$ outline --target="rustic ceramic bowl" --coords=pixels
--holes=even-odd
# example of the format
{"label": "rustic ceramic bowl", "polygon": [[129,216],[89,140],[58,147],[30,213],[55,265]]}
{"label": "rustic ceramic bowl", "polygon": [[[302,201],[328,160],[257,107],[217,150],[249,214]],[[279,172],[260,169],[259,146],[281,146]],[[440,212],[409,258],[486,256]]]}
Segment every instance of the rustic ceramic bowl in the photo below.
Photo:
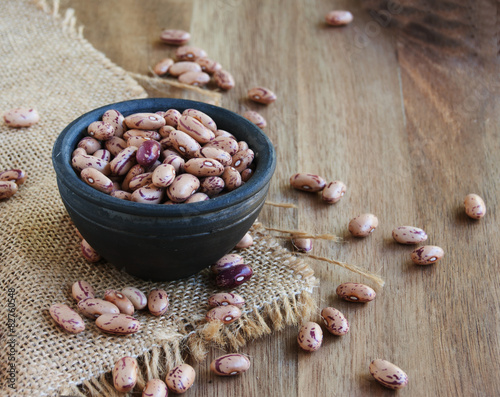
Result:
{"label": "rustic ceramic bowl", "polygon": [[[260,129],[242,117],[226,109],[199,102],[167,98],[150,98],[115,103],[88,112],[75,120],[65,128],[55,142],[52,158],[61,198],[73,222],[82,235],[101,256],[114,265],[137,277],[156,281],[175,280],[190,276],[210,265],[231,250],[251,227],[263,206],[276,164],[276,157],[272,143]],[[163,111],[171,108],[182,111],[188,108],[201,110],[213,118],[219,128],[233,133],[237,139],[246,141],[255,153],[256,171],[249,181],[239,188],[222,196],[198,203],[174,205],[145,204],[120,200],[100,192],[84,183],[71,167],[71,155],[80,139],[85,136],[87,127],[91,122],[99,120],[106,110],[116,109],[126,116],[133,113]]]}

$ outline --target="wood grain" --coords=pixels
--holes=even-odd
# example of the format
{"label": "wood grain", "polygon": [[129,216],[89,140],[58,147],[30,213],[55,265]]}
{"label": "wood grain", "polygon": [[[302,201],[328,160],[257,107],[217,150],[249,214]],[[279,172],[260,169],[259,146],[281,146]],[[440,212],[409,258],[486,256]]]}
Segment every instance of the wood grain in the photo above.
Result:
{"label": "wood grain", "polygon": [[[319,233],[332,233],[344,238],[344,242],[318,241],[313,253],[355,264],[381,275],[387,282],[373,303],[361,305],[338,301],[334,288],[343,281],[367,281],[336,266],[317,261],[310,262],[321,282],[315,294],[320,307],[333,306],[344,312],[352,327],[344,338],[325,334],[323,348],[311,355],[298,350],[295,326],[251,342],[241,350],[252,357],[252,370],[237,379],[218,378],[208,372],[209,362],[223,352],[213,347],[206,361],[195,365],[199,381],[186,395],[209,396],[389,396],[394,394],[374,382],[367,371],[371,359],[384,358],[403,368],[411,378],[404,396],[496,396],[500,389],[500,296],[498,199],[500,195],[500,137],[498,3],[494,1],[452,0],[431,2],[422,0],[396,1],[256,0],[171,1],[107,0],[61,0],[61,8],[73,7],[87,39],[114,62],[131,72],[146,74],[156,62],[174,51],[157,40],[162,27],[189,29],[193,45],[201,46],[235,76],[237,87],[222,96],[222,106],[241,114],[247,108],[261,112],[269,123],[266,131],[276,146],[279,164],[268,197],[270,201],[297,204],[298,210],[267,206],[258,219],[268,226]],[[396,244],[391,237],[393,227],[410,224],[427,230],[429,244],[439,245],[447,252],[440,264],[417,268],[408,258],[413,248]],[[315,172],[330,180],[340,179],[348,185],[348,193],[339,203],[328,207],[317,196],[289,189],[288,178],[297,171]],[[378,216],[381,226],[366,240],[348,237],[347,222],[360,212],[372,212]],[[484,198],[489,211],[482,221],[468,220],[463,211],[463,197],[473,191]],[[250,103],[244,96],[253,85],[265,85],[277,93],[279,100],[268,107]],[[353,24],[343,28],[326,27],[322,16],[332,9],[350,9],[355,17]]]}

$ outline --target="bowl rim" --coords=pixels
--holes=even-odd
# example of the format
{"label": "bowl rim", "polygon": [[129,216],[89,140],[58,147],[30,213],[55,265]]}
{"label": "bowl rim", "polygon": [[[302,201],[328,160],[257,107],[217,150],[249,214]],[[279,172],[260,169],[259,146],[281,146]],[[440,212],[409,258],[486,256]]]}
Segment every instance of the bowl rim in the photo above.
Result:
{"label": "bowl rim", "polygon": [[[52,151],[52,160],[58,183],[63,183],[74,193],[98,206],[122,213],[141,216],[168,217],[188,217],[225,210],[229,207],[235,206],[240,204],[263,189],[270,181],[276,167],[276,154],[273,144],[264,132],[257,126],[238,114],[224,108],[202,102],[175,98],[147,98],[116,102],[88,111],[77,118],[65,127],[55,140]],[[251,130],[251,139],[259,144],[259,149],[255,151],[255,155],[258,160],[257,167],[252,178],[242,186],[221,196],[199,202],[179,205],[147,204],[118,199],[97,190],[84,183],[71,166],[71,155],[76,146],[75,135],[83,134],[91,121],[99,120],[104,112],[111,109],[116,109],[126,116],[134,113],[164,111],[171,108],[180,109],[194,108],[207,113],[218,125],[223,118],[246,126],[245,130]],[[238,138],[240,131],[230,131]],[[74,145],[69,151],[70,142],[75,141]],[[131,105],[135,106],[130,111],[125,110]]]}

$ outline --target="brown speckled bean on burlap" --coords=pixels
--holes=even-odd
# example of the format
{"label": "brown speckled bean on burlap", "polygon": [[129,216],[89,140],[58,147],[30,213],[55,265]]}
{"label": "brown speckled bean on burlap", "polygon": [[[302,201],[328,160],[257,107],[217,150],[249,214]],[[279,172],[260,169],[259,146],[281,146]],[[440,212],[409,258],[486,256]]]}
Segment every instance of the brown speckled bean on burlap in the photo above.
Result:
{"label": "brown speckled bean on burlap", "polygon": [[[109,373],[116,360],[124,356],[138,357],[141,374],[136,390],[140,390],[146,380],[153,377],[164,377],[167,370],[190,354],[199,359],[203,357],[207,343],[217,343],[234,351],[248,340],[298,322],[309,315],[314,306],[310,294],[316,281],[310,268],[283,248],[258,225],[252,229],[256,244],[241,253],[254,269],[254,277],[236,291],[246,299],[244,315],[238,322],[224,327],[204,322],[207,298],[216,291],[212,277],[206,270],[188,279],[165,283],[151,283],[134,278],[103,262],[91,265],[80,256],[79,239],[59,197],[51,161],[51,148],[59,132],[70,122],[83,113],[105,104],[146,96],[145,90],[123,70],[112,63],[83,39],[70,14],[64,17],[58,15],[57,3],[0,0],[0,114],[17,105],[37,108],[42,121],[28,129],[11,129],[0,121],[0,169],[22,168],[28,175],[27,181],[12,198],[0,201],[0,378],[0,396],[116,395],[109,383]],[[142,325],[141,332],[131,336],[112,336],[100,332],[91,320],[85,318],[86,330],[78,335],[65,334],[51,319],[48,309],[54,303],[65,303],[75,308],[70,286],[77,280],[87,280],[101,297],[106,289],[134,286],[147,293],[153,287],[164,288],[169,294],[171,307],[167,315],[157,318],[142,312],[136,314]],[[207,95],[207,100],[213,101],[213,96]]]}

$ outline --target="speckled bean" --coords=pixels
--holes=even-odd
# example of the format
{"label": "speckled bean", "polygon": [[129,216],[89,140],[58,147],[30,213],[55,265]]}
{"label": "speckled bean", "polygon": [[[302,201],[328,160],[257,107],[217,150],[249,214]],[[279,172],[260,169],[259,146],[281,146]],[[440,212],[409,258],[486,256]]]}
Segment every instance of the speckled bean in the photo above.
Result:
{"label": "speckled bean", "polygon": [[151,184],[140,188],[134,191],[131,196],[131,201],[148,204],[158,204],[162,202],[164,196],[165,190],[164,188],[158,187]]}
{"label": "speckled bean", "polygon": [[343,314],[339,310],[332,307],[325,307],[321,312],[321,316],[324,321],[326,329],[331,333],[335,335],[340,336],[347,334],[349,330],[349,324],[347,320]]}
{"label": "speckled bean", "polygon": [[175,130],[170,133],[170,138],[174,148],[180,153],[188,158],[199,157],[201,146],[196,140],[186,133],[179,130]]}
{"label": "speckled bean", "polygon": [[249,280],[253,276],[253,271],[251,267],[245,264],[239,264],[241,265],[236,265],[227,269],[222,270],[217,274],[216,279],[216,285],[221,288],[225,288],[230,289],[235,288],[240,285]]}
{"label": "speckled bean", "polygon": [[210,197],[204,193],[201,193],[199,192],[192,195],[186,200],[183,202],[186,204],[198,202],[202,201],[206,201],[210,199]]}
{"label": "speckled bean", "polygon": [[138,189],[146,186],[152,183],[152,172],[147,172],[135,176],[130,180],[129,185],[129,189],[130,191],[134,191]]}
{"label": "speckled bean", "polygon": [[320,325],[314,322],[308,322],[301,326],[298,335],[297,340],[300,348],[308,352],[312,352],[316,351],[321,347],[323,338],[323,333]]}
{"label": "speckled bean", "polygon": [[231,155],[229,156],[232,156],[237,153],[239,149],[238,142],[234,139],[230,137],[224,136],[218,136],[204,146],[204,148],[210,147],[214,147],[225,151]]}
{"label": "speckled bean", "polygon": [[253,246],[253,237],[248,233],[246,233],[242,238],[236,245],[235,248],[238,249],[244,249],[250,247],[252,244]]}
{"label": "speckled bean", "polygon": [[194,61],[197,59],[207,57],[207,53],[202,49],[197,47],[191,46],[181,46],[176,50],[175,55],[176,59],[179,61]]}
{"label": "speckled bean", "polygon": [[110,124],[103,121],[94,121],[88,126],[87,131],[88,135],[98,140],[103,141],[110,139],[115,134],[115,128]]}
{"label": "speckled bean", "polygon": [[426,241],[428,237],[424,230],[416,227],[410,226],[402,226],[395,228],[392,232],[392,236],[395,241],[401,244],[406,244],[408,245],[413,244],[417,244]]}
{"label": "speckled bean", "polygon": [[91,155],[95,153],[98,150],[102,148],[102,143],[97,139],[91,136],[84,136],[79,142],[77,146],[78,148],[82,148],[84,149],[86,153],[85,154]]}
{"label": "speckled bean", "polygon": [[119,314],[120,312],[119,308],[114,304],[108,301],[98,298],[86,298],[80,300],[77,305],[77,310],[81,313],[86,317],[93,319],[97,318],[103,314]]}
{"label": "speckled bean", "polygon": [[199,110],[190,108],[183,111],[182,115],[191,117],[199,121],[203,126],[207,128],[213,132],[217,131],[217,126],[214,120],[209,116],[205,113]]}
{"label": "speckled bean", "polygon": [[364,303],[369,302],[375,299],[376,295],[375,291],[370,287],[366,285],[359,283],[347,282],[339,285],[336,290],[337,295],[342,299],[351,302]]}
{"label": "speckled bean", "polygon": [[234,322],[238,320],[242,315],[241,309],[235,306],[231,305],[227,305],[221,306],[214,307],[207,312],[206,317],[206,321],[213,321],[218,320],[225,324],[229,324]]}
{"label": "speckled bean", "polygon": [[184,172],[185,160],[180,156],[176,154],[170,154],[172,155],[168,155],[163,161],[163,164],[168,164],[173,166],[175,171],[176,175],[180,174]]}
{"label": "speckled bean", "polygon": [[276,101],[277,98],[274,92],[273,93],[270,89],[263,87],[255,87],[248,90],[248,98],[253,101],[256,102],[267,105],[272,103]]}
{"label": "speckled bean", "polygon": [[222,178],[218,177],[208,177],[206,178],[202,178],[200,181],[200,192],[206,193],[209,197],[213,197],[220,193],[224,188],[225,184]]}
{"label": "speckled bean", "polygon": [[483,200],[479,195],[475,194],[468,194],[465,198],[464,203],[465,211],[468,216],[473,219],[481,219],[486,213],[486,208],[485,204]]}
{"label": "speckled bean", "polygon": [[124,175],[128,173],[128,172],[136,162],[135,156],[138,148],[135,146],[128,146],[119,153],[116,156],[109,164],[111,171],[114,175]]}
{"label": "speckled bean", "polygon": [[260,128],[264,128],[267,126],[267,122],[263,116],[259,113],[255,111],[247,110],[241,115],[245,118],[256,125]]}
{"label": "speckled bean", "polygon": [[92,263],[93,263],[97,262],[101,260],[101,257],[99,253],[92,248],[88,242],[84,239],[82,239],[81,244],[81,252],[83,257],[88,261]]}
{"label": "speckled bean", "polygon": [[177,394],[181,394],[187,391],[194,383],[196,374],[194,368],[187,364],[182,364],[177,366],[170,371],[168,373],[165,381],[169,390]]}
{"label": "speckled bean", "polygon": [[372,214],[367,213],[365,214],[361,214],[352,219],[349,223],[348,229],[351,234],[356,237],[365,237],[371,234],[375,230],[378,225],[378,218]]}
{"label": "speckled bean", "polygon": [[80,315],[68,306],[64,304],[54,304],[50,307],[49,312],[51,316],[58,325],[66,331],[70,333],[75,334],[82,332],[85,328],[85,324],[83,320]]}
{"label": "speckled bean", "polygon": [[[161,139],[161,135],[155,130],[145,130],[147,129],[142,130],[138,129],[131,129],[127,131],[123,134],[122,138],[127,141],[131,138],[134,137],[139,137],[150,138],[154,140],[159,140]],[[162,128],[166,126],[161,127]]]}
{"label": "speckled bean", "polygon": [[213,131],[208,128],[201,122],[195,118],[187,115],[182,115],[179,119],[177,129],[184,132],[201,144],[207,143],[215,138]]}
{"label": "speckled bean", "polygon": [[141,328],[140,324],[138,320],[132,317],[125,314],[109,314],[105,313],[100,316],[96,319],[96,326],[104,332],[112,334],[121,335],[126,335],[138,332]]}
{"label": "speckled bean", "polygon": [[203,157],[212,159],[216,160],[224,166],[231,166],[233,161],[231,155],[227,152],[221,149],[211,146],[207,147],[205,146],[200,149],[200,153]]}
{"label": "speckled bean", "polygon": [[230,166],[226,166],[225,168],[224,166],[224,171],[221,176],[224,182],[226,190],[231,191],[236,189],[241,186],[242,182],[241,177],[241,175],[234,167]]}
{"label": "speckled bean", "polygon": [[83,280],[79,280],[81,281],[76,281],[72,286],[72,295],[74,299],[78,302],[81,300],[89,298],[94,298],[95,296],[95,292],[92,286],[87,282]]}
{"label": "speckled bean", "polygon": [[444,257],[444,251],[441,247],[437,246],[428,245],[426,246],[422,246],[414,250],[411,254],[411,259],[415,264],[420,265],[427,265],[432,264],[438,261]]}
{"label": "speckled bean", "polygon": [[142,393],[142,397],[167,397],[168,395],[168,389],[166,385],[162,380],[158,379],[152,379],[147,382],[147,383],[144,388]]}
{"label": "speckled bean", "polygon": [[109,194],[114,190],[113,186],[113,182],[106,176],[101,172],[93,168],[88,167],[82,170],[80,175],[83,181],[92,187],[104,193]]}
{"label": "speckled bean", "polygon": [[216,293],[208,298],[208,303],[210,307],[225,306],[230,305],[235,306],[241,309],[245,305],[245,301],[240,295],[232,293]]}
{"label": "speckled bean", "polygon": [[203,86],[207,84],[210,80],[210,75],[204,72],[187,72],[178,76],[178,81],[181,83],[194,86]]}
{"label": "speckled bean", "polygon": [[234,155],[233,158],[232,167],[234,167],[240,173],[250,165],[254,159],[255,154],[254,154],[253,150],[249,149],[245,149],[247,150],[241,150]]}
{"label": "speckled bean", "polygon": [[31,127],[33,125],[39,122],[40,118],[37,110],[33,108],[20,107],[11,109],[4,113],[3,118],[6,125],[10,127],[19,128]]}
{"label": "speckled bean", "polygon": [[148,308],[151,314],[155,316],[160,316],[166,313],[169,307],[169,301],[167,293],[161,289],[154,289],[149,292],[148,298]]}
{"label": "speckled bean", "polygon": [[18,190],[18,185],[13,181],[0,181],[0,200],[2,199],[6,199],[12,197]]}
{"label": "speckled bean", "polygon": [[211,270],[214,274],[218,274],[222,271],[235,266],[244,264],[244,258],[241,256],[237,254],[226,254],[211,266]]}
{"label": "speckled bean", "polygon": [[241,354],[233,353],[221,356],[213,360],[210,365],[210,370],[214,373],[221,376],[231,376],[238,375],[246,371],[250,368],[250,361],[247,356]]}
{"label": "speckled bean", "polygon": [[168,44],[173,45],[183,45],[187,43],[190,39],[190,33],[186,31],[178,29],[164,29],[160,35],[160,40]]}
{"label": "speckled bean", "polygon": [[180,61],[182,62],[177,62],[172,65],[169,69],[169,74],[173,76],[178,77],[185,73],[192,72],[200,73],[202,72],[201,67],[200,65],[194,62],[188,61]]}
{"label": "speckled bean", "polygon": [[130,300],[125,295],[118,291],[110,289],[105,291],[104,296],[104,300],[113,303],[119,309],[120,313],[130,315],[134,315],[134,306]]}
{"label": "speckled bean", "polygon": [[290,184],[293,188],[304,191],[311,192],[317,192],[321,191],[325,188],[326,184],[325,180],[321,176],[313,174],[307,173],[296,173],[290,177]]}
{"label": "speckled bean", "polygon": [[124,287],[121,292],[124,295],[131,301],[133,305],[136,310],[140,310],[144,309],[147,305],[147,298],[145,294],[140,290],[138,288],[132,287]]}
{"label": "speckled bean", "polygon": [[325,16],[325,20],[328,25],[335,26],[343,26],[348,24],[352,22],[353,18],[353,16],[351,12],[342,10],[335,10],[328,12]]}
{"label": "speckled bean", "polygon": [[[161,138],[165,138],[169,137],[171,132],[176,129],[173,126],[169,125],[165,125],[158,130],[158,132]],[[166,140],[165,143],[167,142]]]}
{"label": "speckled bean", "polygon": [[108,140],[104,142],[105,147],[111,154],[114,157],[124,149],[127,147],[127,142],[123,139],[120,137],[116,136],[112,137]]}
{"label": "speckled bean", "polygon": [[83,169],[91,167],[99,171],[105,175],[109,175],[111,171],[111,163],[93,156],[89,155],[80,154],[72,157],[72,166],[77,172],[81,172]]}
{"label": "speckled bean", "polygon": [[406,373],[398,367],[388,361],[380,359],[375,359],[370,363],[369,367],[369,371],[376,381],[382,385],[388,388],[395,390],[403,388],[408,384],[408,377]]}
{"label": "speckled bean", "polygon": [[155,140],[151,140],[143,143],[138,149],[136,153],[136,157],[137,163],[147,168],[154,164],[160,156],[161,152],[161,147],[159,143]]}
{"label": "speckled bean", "polygon": [[138,148],[145,142],[151,140],[151,138],[143,136],[136,135],[129,138],[128,138],[126,142],[128,147],[133,146]]}
{"label": "speckled bean", "polygon": [[235,87],[235,82],[233,76],[227,70],[221,69],[219,70],[218,70],[213,74],[214,80],[217,86],[221,89],[226,91],[231,89]]}
{"label": "speckled bean", "polygon": [[145,173],[145,168],[139,164],[135,164],[135,165],[131,167],[129,171],[127,173],[121,184],[122,189],[126,191],[130,191],[130,183],[134,177]]}
{"label": "speckled bean", "polygon": [[24,184],[27,178],[27,176],[25,172],[19,169],[9,169],[11,170],[7,170],[0,172],[0,181],[10,181],[15,182],[18,186]]}
{"label": "speckled bean", "polygon": [[222,136],[230,138],[236,140],[236,137],[232,134],[227,131],[221,129],[217,129],[219,130],[215,131],[215,135],[216,137],[220,137]]}
{"label": "speckled bean", "polygon": [[152,174],[152,182],[155,186],[160,187],[167,187],[174,181],[176,174],[174,166],[167,164],[161,164],[156,168]]}
{"label": "speckled bean", "polygon": [[312,239],[302,238],[292,238],[292,244],[298,251],[303,252],[310,252],[313,248],[313,241]]}
{"label": "speckled bean", "polygon": [[333,181],[328,184],[322,191],[322,200],[329,204],[333,204],[337,202],[345,195],[346,191],[346,186],[343,182],[339,181]]}
{"label": "speckled bean", "polygon": [[187,161],[184,168],[187,173],[194,175],[198,177],[220,176],[224,171],[224,166],[216,160],[207,158],[194,158]]}
{"label": "speckled bean", "polygon": [[254,170],[250,168],[246,168],[241,172],[241,176],[242,182],[248,182],[254,173]]}
{"label": "speckled bean", "polygon": [[166,122],[166,124],[171,126],[176,127],[179,119],[181,117],[181,113],[178,110],[174,109],[169,109],[164,113],[164,118]]}
{"label": "speckled bean", "polygon": [[138,367],[136,359],[129,357],[123,357],[116,362],[112,372],[113,384],[115,389],[120,392],[128,392],[132,390],[135,386],[137,382],[138,371]]}
{"label": "speckled bean", "polygon": [[115,190],[110,193],[110,196],[120,199],[124,200],[131,201],[131,193],[123,190]]}
{"label": "speckled bean", "polygon": [[124,117],[119,110],[111,109],[106,111],[103,115],[101,119],[104,122],[111,124],[114,128],[114,137],[121,137],[127,128],[124,124]]}
{"label": "speckled bean", "polygon": [[153,113],[136,113],[125,117],[124,122],[127,127],[132,129],[155,130],[165,125],[165,119],[160,115]]}
{"label": "speckled bean", "polygon": [[98,150],[92,154],[95,157],[108,162],[111,160],[111,154],[108,150],[104,149],[100,149]]}
{"label": "speckled bean", "polygon": [[156,75],[161,76],[167,74],[171,66],[174,64],[174,60],[170,58],[165,58],[156,63],[154,67],[153,66],[153,71]]}
{"label": "speckled bean", "polygon": [[205,58],[199,58],[194,61],[199,64],[201,67],[202,71],[211,75],[218,71],[222,69],[222,68],[221,64],[207,57],[203,57]]}
{"label": "speckled bean", "polygon": [[199,179],[193,175],[189,174],[181,174],[176,177],[171,185],[167,189],[167,194],[170,200],[174,202],[183,202],[198,190],[200,183]]}

